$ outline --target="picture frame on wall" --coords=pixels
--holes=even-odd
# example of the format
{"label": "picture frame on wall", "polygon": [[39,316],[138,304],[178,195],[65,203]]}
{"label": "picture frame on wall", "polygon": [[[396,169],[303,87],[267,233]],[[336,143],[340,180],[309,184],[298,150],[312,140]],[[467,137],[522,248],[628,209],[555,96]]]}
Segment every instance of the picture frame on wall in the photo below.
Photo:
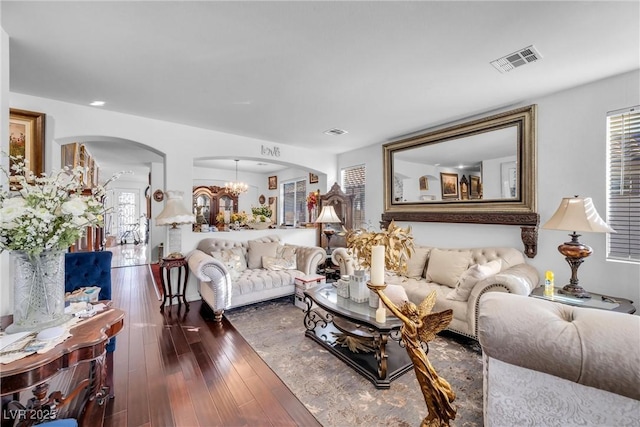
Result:
{"label": "picture frame on wall", "polygon": [[61,168],[68,167],[72,169],[80,165],[80,160],[79,145],[81,144],[77,143],[72,143],[61,145]]}
{"label": "picture frame on wall", "polygon": [[448,173],[440,172],[441,182],[441,187],[442,199],[455,199],[459,198],[458,179],[458,174],[454,173]]}
{"label": "picture frame on wall", "polygon": [[277,176],[269,176],[268,179],[268,189],[271,190],[276,190],[277,188]]}
{"label": "picture frame on wall", "polygon": [[[9,133],[9,154],[12,156],[21,156],[25,159],[26,167],[37,176],[44,172],[45,125],[45,119],[46,115],[42,113],[10,108]],[[14,182],[18,179],[13,177],[16,173],[10,168],[10,182]]]}
{"label": "picture frame on wall", "polygon": [[309,173],[309,183],[314,184],[319,182],[319,178],[317,174]]}

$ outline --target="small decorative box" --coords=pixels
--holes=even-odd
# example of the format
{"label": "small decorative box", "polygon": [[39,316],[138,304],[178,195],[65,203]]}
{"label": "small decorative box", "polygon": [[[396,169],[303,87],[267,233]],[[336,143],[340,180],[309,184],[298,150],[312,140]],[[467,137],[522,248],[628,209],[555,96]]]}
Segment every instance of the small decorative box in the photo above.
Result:
{"label": "small decorative box", "polygon": [[347,279],[339,279],[335,284],[337,295],[344,298],[349,298],[350,293],[349,292],[349,280]]}
{"label": "small decorative box", "polygon": [[295,278],[294,282],[297,287],[303,288],[303,290],[306,290],[313,286],[317,284],[326,284],[326,277],[322,275],[316,274],[311,274]]}
{"label": "small decorative box", "polygon": [[358,270],[354,272],[354,275],[350,276],[350,289],[349,291],[351,300],[357,303],[368,301],[369,297],[369,290],[366,284],[367,279],[363,271]]}

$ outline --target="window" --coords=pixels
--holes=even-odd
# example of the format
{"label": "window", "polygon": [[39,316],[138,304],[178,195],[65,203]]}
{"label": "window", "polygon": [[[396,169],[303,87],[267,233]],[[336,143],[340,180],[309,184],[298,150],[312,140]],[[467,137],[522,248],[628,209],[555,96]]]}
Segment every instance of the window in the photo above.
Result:
{"label": "window", "polygon": [[353,228],[355,229],[365,227],[365,184],[366,180],[365,175],[365,165],[360,165],[342,169],[341,174],[342,187],[347,195],[353,195]]}
{"label": "window", "polygon": [[296,226],[306,222],[306,179],[303,180],[288,182],[282,184],[283,216],[283,222],[288,226]]}
{"label": "window", "polygon": [[608,171],[607,222],[618,233],[610,233],[608,239],[608,259],[614,259],[640,262],[640,105],[630,108],[609,113],[607,120],[608,148]]}

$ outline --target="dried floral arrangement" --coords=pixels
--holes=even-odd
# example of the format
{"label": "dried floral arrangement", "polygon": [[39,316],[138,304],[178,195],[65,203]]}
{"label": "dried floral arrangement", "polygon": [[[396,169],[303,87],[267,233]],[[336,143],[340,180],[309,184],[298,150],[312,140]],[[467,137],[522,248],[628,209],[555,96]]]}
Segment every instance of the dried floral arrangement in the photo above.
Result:
{"label": "dried floral arrangement", "polygon": [[361,267],[370,268],[372,250],[372,246],[385,245],[385,268],[387,271],[400,272],[405,272],[407,268],[407,261],[414,252],[414,242],[410,226],[405,229],[396,225],[394,221],[391,221],[387,229],[379,231],[373,231],[362,228],[354,230],[345,230],[346,236],[347,246]]}

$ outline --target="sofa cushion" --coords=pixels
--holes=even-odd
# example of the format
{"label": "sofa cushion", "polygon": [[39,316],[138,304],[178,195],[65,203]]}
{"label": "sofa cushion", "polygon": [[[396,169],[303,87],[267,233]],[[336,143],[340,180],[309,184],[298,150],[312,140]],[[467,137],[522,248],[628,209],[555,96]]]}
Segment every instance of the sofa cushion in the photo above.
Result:
{"label": "sofa cushion", "polygon": [[456,286],[462,274],[468,269],[471,259],[471,250],[442,250],[437,248],[433,248],[430,253],[426,276],[427,281],[445,285],[452,288]]}
{"label": "sofa cushion", "polygon": [[234,282],[247,267],[246,259],[242,248],[235,248],[231,249],[226,249],[219,251],[212,251],[210,256],[222,262],[228,270],[232,280]]}
{"label": "sofa cushion", "polygon": [[256,269],[263,268],[262,261],[263,256],[273,257],[277,257],[277,253],[278,249],[281,245],[277,242],[261,242],[253,240],[248,242],[248,257],[247,264],[249,269]]}
{"label": "sofa cushion", "polygon": [[431,248],[415,245],[414,251],[410,257],[407,262],[407,269],[406,273],[402,273],[405,277],[412,278],[418,278],[423,277],[425,273],[425,269],[427,261]]}
{"label": "sofa cushion", "polygon": [[467,301],[472,289],[479,281],[496,274],[500,272],[502,263],[500,259],[498,259],[484,264],[474,264],[462,274],[454,290],[448,293],[446,298],[452,300],[463,301]]}
{"label": "sofa cushion", "polygon": [[298,270],[283,270],[275,271],[263,269],[246,269],[232,286],[232,297],[254,293],[272,289],[287,287],[291,287],[291,295],[294,291],[294,284],[295,278],[305,275]]}
{"label": "sofa cushion", "polygon": [[263,268],[273,271],[284,270],[291,270],[296,269],[297,264],[296,263],[295,254],[293,254],[293,257],[286,258],[280,257],[275,257],[263,256],[262,259]]}

